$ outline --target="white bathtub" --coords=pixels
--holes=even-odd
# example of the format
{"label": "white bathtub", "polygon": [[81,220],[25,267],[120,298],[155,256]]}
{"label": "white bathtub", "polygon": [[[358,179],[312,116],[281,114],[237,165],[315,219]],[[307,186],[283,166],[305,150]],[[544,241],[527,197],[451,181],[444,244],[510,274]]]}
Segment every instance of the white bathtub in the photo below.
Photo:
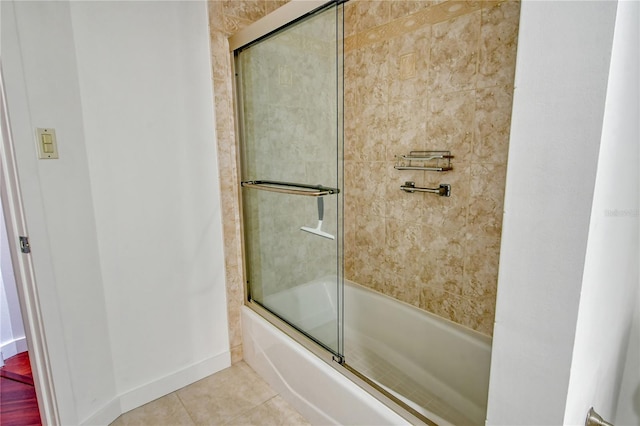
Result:
{"label": "white bathtub", "polygon": [[[433,421],[441,425],[460,424],[483,425],[485,419],[491,349],[490,338],[347,281],[344,290],[344,351],[347,364],[371,378],[398,396],[409,396],[407,403]],[[243,313],[243,336],[246,361],[307,418],[314,424],[370,425],[377,424],[402,424],[408,422],[352,382],[334,368],[311,353],[245,306]],[[287,309],[290,322],[303,325],[306,330],[334,327],[336,300],[335,279],[324,279],[301,285],[265,298],[265,305],[276,310]]]}

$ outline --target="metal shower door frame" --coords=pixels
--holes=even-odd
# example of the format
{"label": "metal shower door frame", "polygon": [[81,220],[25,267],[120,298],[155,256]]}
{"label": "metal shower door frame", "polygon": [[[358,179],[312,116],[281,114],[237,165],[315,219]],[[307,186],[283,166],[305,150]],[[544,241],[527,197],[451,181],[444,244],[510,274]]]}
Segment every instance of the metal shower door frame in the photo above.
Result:
{"label": "metal shower door frame", "polygon": [[[244,283],[245,305],[327,364],[404,418],[411,424],[436,425],[434,423],[382,388],[366,376],[350,367],[345,361],[344,356],[335,354],[281,318],[259,304],[250,301],[248,297],[246,254],[244,221],[240,219],[240,232],[242,236],[240,243],[243,256],[242,266]],[[236,50],[254,43],[272,34],[281,28],[298,21],[315,12],[331,5],[340,6],[349,0],[292,0],[254,23],[232,35],[228,39],[230,60],[232,75],[232,94],[235,122],[236,148],[239,153],[241,138],[244,130],[241,125],[243,121],[243,109],[237,86],[237,67],[235,61]],[[342,338],[344,335],[343,323],[344,313],[344,290],[341,286],[338,302],[340,311],[339,316]],[[244,217],[242,197],[242,189],[240,178],[237,184],[237,194],[240,211],[240,218]],[[340,238],[338,249],[339,261],[343,264],[343,243]],[[339,181],[343,182],[344,170],[342,166],[338,168]],[[343,129],[344,123],[340,121],[338,130],[343,143]],[[339,52],[339,66],[343,66],[344,51]],[[344,105],[340,104],[337,115],[344,116]],[[338,220],[342,228],[343,214],[341,207]],[[339,270],[339,281],[344,281],[342,266]],[[237,156],[237,169],[241,171],[241,159]],[[343,343],[340,343],[340,354],[344,354]],[[340,191],[340,198],[345,195]]]}
{"label": "metal shower door frame", "polygon": [[[230,61],[232,76],[232,98],[234,102],[234,119],[237,153],[241,152],[242,137],[246,133],[243,127],[244,119],[242,99],[238,85],[239,66],[236,61],[236,51],[248,47],[278,32],[282,29],[324,10],[338,6],[348,0],[292,0],[250,25],[228,37]],[[343,363],[343,293],[342,284],[338,293],[338,323],[340,328],[337,353],[333,351],[261,305],[250,300],[250,290],[248,286],[248,276],[245,237],[242,188],[264,186],[253,182],[242,182],[237,182],[240,223],[241,244],[244,293],[244,304],[256,312],[272,324],[326,362],[335,367],[341,367]],[[322,188],[330,195],[343,196],[339,188]],[[339,260],[342,265],[342,241],[340,237],[337,248]],[[341,284],[343,280],[343,267],[338,267],[338,279]],[[237,156],[237,169],[242,170],[241,158]],[[273,186],[280,186],[291,183],[285,182],[272,182]],[[339,181],[342,182],[343,174],[343,168],[339,167]],[[342,208],[340,207],[339,222],[342,229]],[[338,109],[338,113],[342,115],[342,104]],[[342,123],[340,123],[339,131],[342,136]],[[304,191],[290,191],[299,194]],[[307,195],[316,196],[328,195],[312,194]],[[337,55],[343,55],[340,49]],[[289,191],[274,191],[287,193]],[[342,58],[339,65],[342,66]]]}

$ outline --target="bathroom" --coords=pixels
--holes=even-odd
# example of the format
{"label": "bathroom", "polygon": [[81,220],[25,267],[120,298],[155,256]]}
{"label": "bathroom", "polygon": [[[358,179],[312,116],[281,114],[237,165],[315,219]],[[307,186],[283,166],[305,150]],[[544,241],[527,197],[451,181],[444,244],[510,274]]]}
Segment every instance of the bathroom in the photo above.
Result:
{"label": "bathroom", "polygon": [[[216,56],[216,46],[227,41],[223,34],[212,32],[213,85],[207,97],[193,87],[191,69],[201,70],[200,82],[208,81],[201,52],[208,48],[208,26],[200,21],[189,33],[177,24],[202,15],[202,4],[190,5],[189,14],[171,3],[165,5],[133,3],[123,7],[62,3],[56,6],[44,4],[19,5],[12,11],[3,10],[3,47],[12,33],[4,23],[13,12],[20,31],[33,33],[33,40],[22,36],[23,51],[43,53],[45,58],[24,54],[24,74],[31,99],[31,125],[20,121],[24,117],[15,112],[14,132],[44,125],[55,127],[58,121],[76,132],[63,147],[72,154],[64,159],[70,167],[64,171],[51,164],[31,161],[28,144],[17,151],[18,164],[34,173],[21,179],[31,235],[49,242],[50,257],[34,257],[45,317],[54,318],[51,333],[67,346],[53,345],[51,356],[63,413],[74,413],[79,423],[96,413],[115,395],[124,395],[129,408],[177,384],[168,379],[156,388],[143,386],[189,367],[192,376],[218,368],[226,362],[214,355],[228,352],[233,362],[243,357],[239,321],[244,287],[240,276],[238,223],[227,219],[236,180],[228,168],[237,163],[233,144],[226,144],[234,124],[217,103],[230,101],[230,83],[221,61],[229,61],[227,48],[225,56]],[[555,381],[558,371],[569,371],[572,349],[556,342],[574,339],[583,261],[567,255],[565,270],[555,264],[549,247],[585,253],[592,188],[568,194],[565,187],[580,188],[582,180],[594,175],[598,151],[584,152],[580,143],[561,148],[541,144],[513,154],[523,165],[513,173],[513,185],[526,185],[528,173],[538,178],[526,198],[555,207],[544,211],[552,228],[540,227],[540,218],[528,217],[523,202],[512,205],[523,210],[514,229],[532,233],[508,240],[506,277],[522,271],[524,279],[504,288],[507,300],[502,343],[494,327],[494,350],[511,360],[491,370],[497,375],[495,398],[504,398],[516,379],[512,368],[524,375],[517,382],[540,381],[529,370],[544,366],[545,380]],[[521,10],[519,44],[540,39],[541,18],[550,14],[576,26],[570,29],[545,21],[567,45],[557,46],[551,59],[563,64],[566,56],[583,62],[594,49],[608,50],[602,38],[612,40],[615,12],[598,3],[584,9],[546,4],[550,10],[528,6]],[[607,79],[596,73],[595,81],[574,81],[579,70],[540,64],[534,55],[527,69],[536,69],[542,81],[571,81],[573,89],[582,94],[586,86],[602,96]],[[553,392],[541,384],[520,390],[532,401],[547,401]],[[532,358],[525,351],[556,354],[558,361],[550,369],[544,357]],[[64,30],[54,38],[36,30],[52,22]],[[606,11],[610,25],[602,25],[602,33],[587,31]],[[177,106],[187,98],[203,107],[187,112]],[[573,124],[591,139],[594,129],[585,129],[580,113]],[[164,25],[153,29],[140,17],[151,14]],[[79,366],[80,372],[59,373],[65,361]],[[217,21],[214,9],[226,3],[213,1],[208,12],[213,27]],[[229,307],[230,341],[226,341],[226,323],[225,292]],[[535,253],[538,264],[522,263],[523,253]],[[552,387],[566,397],[568,378]],[[107,104],[112,89],[103,81],[124,88]],[[180,43],[198,47],[200,56],[183,51]],[[216,115],[215,135],[202,124]],[[175,140],[187,137],[199,144],[175,146]],[[548,191],[543,183],[564,183],[558,192]],[[39,82],[50,82],[53,76],[67,76],[47,89]],[[553,287],[557,280],[576,282],[572,288]],[[527,348],[521,336],[542,335]],[[9,79],[5,56],[13,51],[2,49],[5,79]],[[73,248],[80,237],[87,248],[80,253]],[[487,331],[492,321],[473,319]],[[539,127],[539,123],[522,131],[533,136]],[[204,159],[217,157],[218,172]],[[517,407],[501,415],[525,415]],[[99,54],[95,44],[108,51],[109,57]],[[564,403],[547,414],[564,412]],[[167,311],[186,313],[167,319]],[[239,17],[245,24],[258,16]],[[172,108],[159,108],[169,101],[176,103]],[[216,110],[206,102],[215,96]],[[206,194],[218,194],[221,204]],[[577,13],[585,20],[567,19]],[[138,319],[140,306],[149,306]],[[55,108],[61,98],[66,109]],[[238,22],[227,18],[223,21],[233,26]],[[82,362],[82,356],[94,359],[92,363]],[[573,230],[573,238],[559,235]],[[533,166],[526,156],[540,161]],[[219,149],[209,143],[217,138]],[[531,368],[517,369],[522,362]],[[57,61],[61,54],[70,61]],[[114,371],[111,377],[99,371]],[[51,65],[44,70],[39,61]],[[105,27],[105,34],[93,29]],[[171,250],[159,250],[170,243]],[[224,264],[227,276],[220,276]],[[216,336],[204,342],[205,335]]]}

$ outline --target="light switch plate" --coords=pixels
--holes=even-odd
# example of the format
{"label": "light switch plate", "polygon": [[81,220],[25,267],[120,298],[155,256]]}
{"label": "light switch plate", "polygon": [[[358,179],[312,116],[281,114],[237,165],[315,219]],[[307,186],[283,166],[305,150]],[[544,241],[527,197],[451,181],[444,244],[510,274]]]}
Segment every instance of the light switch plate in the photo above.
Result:
{"label": "light switch plate", "polygon": [[43,159],[59,159],[58,153],[57,142],[55,131],[55,129],[49,128],[36,128],[36,138],[38,153],[38,158]]}

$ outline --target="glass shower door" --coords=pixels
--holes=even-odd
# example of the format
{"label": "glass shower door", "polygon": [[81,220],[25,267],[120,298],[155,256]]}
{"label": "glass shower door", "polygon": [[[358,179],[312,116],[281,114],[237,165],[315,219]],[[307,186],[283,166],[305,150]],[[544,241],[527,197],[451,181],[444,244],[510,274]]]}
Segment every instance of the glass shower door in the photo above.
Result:
{"label": "glass shower door", "polygon": [[342,354],[341,329],[342,268],[341,263],[341,232],[342,84],[342,8],[334,4],[234,52],[241,142],[241,174],[246,273],[249,300],[270,311],[335,354]]}

